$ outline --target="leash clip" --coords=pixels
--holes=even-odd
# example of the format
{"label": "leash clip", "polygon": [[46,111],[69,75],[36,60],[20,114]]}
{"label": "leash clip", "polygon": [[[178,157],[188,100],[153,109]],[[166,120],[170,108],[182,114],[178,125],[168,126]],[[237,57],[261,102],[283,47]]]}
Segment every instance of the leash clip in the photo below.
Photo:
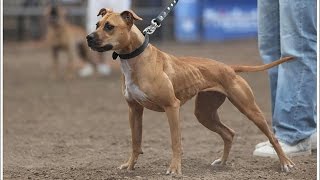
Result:
{"label": "leash clip", "polygon": [[156,19],[152,19],[151,21],[151,25],[150,25],[146,28],[143,30],[144,35],[145,34],[149,34],[150,35],[154,33],[157,28],[161,27],[161,24],[158,25],[156,21]]}

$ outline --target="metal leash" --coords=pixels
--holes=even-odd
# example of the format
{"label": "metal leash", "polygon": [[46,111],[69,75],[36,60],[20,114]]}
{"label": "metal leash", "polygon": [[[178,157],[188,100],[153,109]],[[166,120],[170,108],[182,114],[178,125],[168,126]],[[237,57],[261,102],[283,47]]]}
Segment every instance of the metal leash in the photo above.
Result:
{"label": "metal leash", "polygon": [[161,23],[167,16],[170,12],[175,6],[178,2],[180,0],[173,0],[173,2],[165,9],[154,19],[151,20],[151,25],[150,25],[146,28],[143,30],[144,35],[145,34],[149,34],[149,35],[154,33],[157,28],[161,27]]}

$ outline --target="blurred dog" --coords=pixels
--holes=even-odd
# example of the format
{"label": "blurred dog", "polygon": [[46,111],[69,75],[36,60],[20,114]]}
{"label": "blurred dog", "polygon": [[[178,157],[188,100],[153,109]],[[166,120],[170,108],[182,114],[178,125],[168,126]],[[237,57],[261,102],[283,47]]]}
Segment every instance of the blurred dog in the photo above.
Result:
{"label": "blurred dog", "polygon": [[98,15],[102,15],[101,20],[97,22],[97,29],[86,37],[88,44],[93,50],[101,52],[112,50],[115,51],[113,55],[114,58],[120,57],[121,68],[124,76],[122,86],[123,95],[127,101],[129,108],[129,119],[132,137],[132,151],[130,156],[126,163],[122,164],[119,168],[124,169],[132,170],[138,159],[139,154],[142,154],[141,144],[142,142],[142,117],[144,108],[166,113],[168,120],[170,129],[172,146],[172,160],[166,174],[176,173],[181,174],[181,158],[182,154],[181,135],[180,107],[187,101],[196,95],[195,110],[195,115],[200,123],[210,130],[219,134],[224,141],[224,150],[222,156],[214,161],[211,165],[225,165],[231,148],[234,135],[234,131],[221,122],[216,110],[222,105],[227,97],[237,109],[245,115],[266,135],[276,151],[279,158],[282,170],[287,171],[295,165],[286,155],[283,151],[277,139],[269,128],[266,120],[262,112],[256,103],[251,88],[243,78],[236,73],[239,72],[255,72],[265,70],[277,65],[293,59],[293,57],[286,57],[269,64],[258,66],[246,66],[240,65],[230,66],[214,60],[196,57],[176,57],[161,51],[149,43],[148,35],[144,36],[138,28],[133,24],[135,20],[143,20],[132,11],[128,10],[121,13],[115,13],[108,9],[101,9]]}
{"label": "blurred dog", "polygon": [[45,11],[45,13],[48,30],[45,41],[50,45],[52,53],[53,61],[53,78],[57,78],[59,73],[59,52],[62,51],[66,52],[68,59],[67,67],[65,73],[65,79],[72,79],[75,74],[75,60],[79,59],[85,62],[92,63],[92,56],[88,47],[85,40],[86,35],[86,31],[82,28],[78,26],[72,24],[67,21],[65,16],[66,14],[65,9],[58,5],[50,5]]}

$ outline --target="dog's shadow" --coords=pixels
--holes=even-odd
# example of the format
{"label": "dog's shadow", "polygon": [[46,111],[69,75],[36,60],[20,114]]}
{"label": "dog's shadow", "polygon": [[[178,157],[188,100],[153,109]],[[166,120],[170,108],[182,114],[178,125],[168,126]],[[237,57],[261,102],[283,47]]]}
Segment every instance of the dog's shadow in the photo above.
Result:
{"label": "dog's shadow", "polygon": [[230,162],[225,165],[218,165],[212,166],[210,161],[199,158],[187,158],[189,159],[184,159],[184,163],[182,164],[182,168],[184,172],[184,174],[188,176],[188,175],[193,176],[197,174],[202,175],[200,174],[205,174],[209,173],[210,174],[218,172],[228,172],[233,170],[233,163],[230,163]]}
{"label": "dog's shadow", "polygon": [[[154,159],[156,160],[145,162],[147,163],[138,163],[136,166],[134,171],[120,170],[118,170],[117,175],[121,177],[128,178],[135,178],[154,177],[165,179],[171,177],[172,175],[169,175],[169,176],[165,174],[166,172],[166,168],[167,168],[169,164],[167,159]],[[233,165],[232,163],[225,165],[210,166],[210,162],[200,158],[183,158],[182,168],[183,174],[181,177],[201,177],[205,174],[213,174],[221,172],[229,172],[234,170]],[[179,179],[180,175],[173,175],[175,178]],[[143,175],[145,177],[140,177]]]}

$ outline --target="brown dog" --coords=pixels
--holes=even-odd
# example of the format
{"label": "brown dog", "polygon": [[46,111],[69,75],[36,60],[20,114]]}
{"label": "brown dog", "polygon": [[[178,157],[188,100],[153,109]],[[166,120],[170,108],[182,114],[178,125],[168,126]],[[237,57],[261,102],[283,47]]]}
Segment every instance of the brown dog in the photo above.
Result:
{"label": "brown dog", "polygon": [[[181,157],[182,153],[181,140],[181,126],[179,114],[180,107],[188,100],[196,95],[195,115],[200,123],[209,129],[219,134],[224,141],[224,151],[221,158],[214,161],[213,164],[225,164],[231,148],[234,135],[234,131],[221,122],[218,115],[217,110],[221,105],[225,101],[226,97],[266,135],[276,151],[279,158],[282,170],[288,171],[294,164],[285,154],[274,135],[269,129],[267,123],[263,114],[256,103],[250,87],[245,80],[235,73],[238,72],[250,72],[261,71],[267,69],[291,59],[291,57],[284,58],[267,65],[257,66],[229,66],[220,62],[208,59],[195,57],[178,57],[162,52],[150,44],[149,44],[143,52],[134,58],[128,59],[120,59],[121,66],[124,77],[122,90],[129,106],[129,118],[132,135],[132,152],[130,157],[126,163],[120,166],[121,169],[127,168],[129,170],[133,170],[139,156],[142,152],[141,146],[142,134],[142,119],[143,109],[146,108],[156,111],[165,112],[168,118],[170,128],[173,153],[171,163],[166,174],[173,173],[181,174]],[[103,9],[98,13],[104,17],[97,23],[97,27],[96,31],[87,36],[88,45],[94,50],[99,51],[113,50],[119,54],[123,54],[130,53],[139,48],[146,38],[141,32],[133,23],[136,20],[142,20],[133,11],[125,11],[119,14],[107,9]]]}
{"label": "brown dog", "polygon": [[58,56],[60,51],[66,52],[68,59],[68,63],[67,68],[65,74],[65,78],[70,79],[74,77],[75,73],[75,63],[76,59],[80,59],[84,62],[89,62],[90,64],[92,58],[90,54],[90,50],[86,44],[85,37],[87,32],[82,28],[78,26],[71,24],[66,20],[65,15],[65,10],[61,7],[57,5],[53,5],[55,6],[50,6],[45,10],[45,14],[47,22],[48,30],[45,41],[46,44],[49,44],[52,50],[53,62],[53,77],[57,79],[59,72],[59,60]]}

